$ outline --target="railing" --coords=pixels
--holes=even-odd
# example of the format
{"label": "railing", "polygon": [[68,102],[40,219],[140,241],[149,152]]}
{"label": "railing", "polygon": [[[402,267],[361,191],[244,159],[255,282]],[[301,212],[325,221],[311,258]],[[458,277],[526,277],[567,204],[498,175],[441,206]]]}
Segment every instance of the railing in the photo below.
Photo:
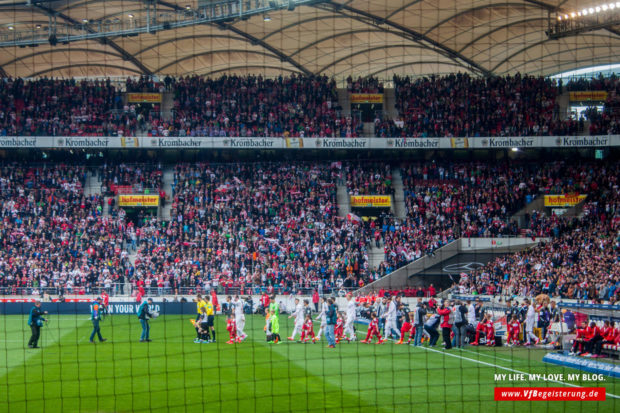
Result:
{"label": "railing", "polygon": [[[104,291],[111,297],[134,296],[138,295],[138,288],[130,283],[115,283],[107,287],[96,286],[52,287],[0,287],[0,296],[38,296],[99,295]],[[349,292],[354,292],[358,288],[341,287],[328,287],[324,288],[314,287],[278,287],[270,290],[267,286],[249,285],[244,287],[234,286],[236,287],[219,286],[215,287],[217,294],[236,295],[257,295],[265,293],[274,293],[280,295],[301,295],[308,296],[313,294],[315,290],[321,295],[345,296]],[[175,295],[193,295],[198,293],[205,294],[211,291],[201,286],[175,288],[167,286],[158,287],[144,286],[144,297],[155,297]]]}
{"label": "railing", "polygon": [[122,283],[112,283],[109,287],[101,286],[88,286],[56,287],[44,287],[30,286],[22,287],[8,286],[0,287],[0,296],[55,296],[78,295],[99,295],[104,291],[110,296],[125,296],[130,295],[131,289],[131,285]]}

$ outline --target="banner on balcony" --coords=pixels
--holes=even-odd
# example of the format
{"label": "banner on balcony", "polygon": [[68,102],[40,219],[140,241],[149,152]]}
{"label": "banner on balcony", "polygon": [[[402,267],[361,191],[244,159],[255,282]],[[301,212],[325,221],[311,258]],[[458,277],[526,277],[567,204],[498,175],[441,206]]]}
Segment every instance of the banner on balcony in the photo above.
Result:
{"label": "banner on balcony", "polygon": [[586,195],[572,194],[565,194],[561,195],[544,195],[544,206],[549,207],[571,207],[576,205],[580,203],[586,199]]}
{"label": "banner on balcony", "polygon": [[127,93],[127,99],[129,103],[161,103],[162,99],[162,93]]}
{"label": "banner on balcony", "polygon": [[351,207],[391,207],[391,196],[387,195],[362,195],[360,196],[351,196],[350,200],[351,204]]}
{"label": "banner on balcony", "polygon": [[137,195],[133,194],[131,195],[119,195],[118,205],[122,207],[157,207],[159,204],[159,195]]}
{"label": "banner on balcony", "polygon": [[353,104],[362,104],[366,103],[377,104],[383,103],[383,94],[350,94],[350,102]]}
{"label": "banner on balcony", "polygon": [[576,91],[574,92],[569,92],[569,101],[599,101],[604,102],[607,98],[607,91]]}

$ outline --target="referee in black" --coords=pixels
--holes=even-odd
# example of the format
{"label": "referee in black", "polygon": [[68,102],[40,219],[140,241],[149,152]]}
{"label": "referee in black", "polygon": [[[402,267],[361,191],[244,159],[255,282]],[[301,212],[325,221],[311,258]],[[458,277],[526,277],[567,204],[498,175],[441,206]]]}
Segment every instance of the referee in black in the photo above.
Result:
{"label": "referee in black", "polygon": [[41,310],[41,303],[38,299],[30,311],[28,320],[28,324],[31,328],[31,336],[28,342],[28,347],[34,349],[39,348],[37,344],[40,336],[40,331],[41,327],[46,320],[42,316],[49,313]]}

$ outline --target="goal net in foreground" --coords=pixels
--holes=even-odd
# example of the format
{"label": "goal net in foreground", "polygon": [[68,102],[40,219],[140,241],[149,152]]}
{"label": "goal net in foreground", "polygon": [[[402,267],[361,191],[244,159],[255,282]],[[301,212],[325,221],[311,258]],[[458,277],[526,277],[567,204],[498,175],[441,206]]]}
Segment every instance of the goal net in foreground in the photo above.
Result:
{"label": "goal net in foreground", "polygon": [[[528,305],[519,299],[516,304],[456,295],[451,298],[381,297],[371,292],[358,297],[299,297],[298,301],[289,296],[217,297],[217,302],[166,302],[156,299],[151,303],[119,302],[46,302],[2,302],[0,348],[0,410],[9,412],[58,411],[399,411],[588,411],[611,412],[620,410],[620,394],[617,341],[613,342],[617,312],[614,307],[531,303],[537,319],[535,327],[527,328]],[[330,347],[328,337],[334,331],[335,347]],[[538,322],[550,311],[550,323]]]}

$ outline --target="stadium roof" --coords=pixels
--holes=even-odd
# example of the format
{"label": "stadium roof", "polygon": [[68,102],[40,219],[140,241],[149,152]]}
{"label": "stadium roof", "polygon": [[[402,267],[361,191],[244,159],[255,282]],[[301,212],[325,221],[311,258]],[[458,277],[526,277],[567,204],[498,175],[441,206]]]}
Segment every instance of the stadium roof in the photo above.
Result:
{"label": "stadium roof", "polygon": [[[225,22],[196,25],[127,37],[88,40],[33,47],[0,47],[0,74],[25,77],[40,76],[84,77],[122,76],[144,74],[178,75],[191,74],[216,75],[227,73],[260,73],[270,76],[289,72],[323,74],[337,77],[373,75],[389,79],[394,73],[416,75],[456,72],[503,75],[516,72],[547,75],[592,65],[617,63],[620,58],[620,27],[612,26],[554,40],[547,38],[549,16],[557,12],[568,13],[593,5],[596,1],[585,3],[572,0],[507,0],[503,1],[447,0],[332,0],[297,7],[291,11],[286,8],[269,13],[270,22],[261,15]],[[77,28],[84,22],[112,22],[145,17],[145,2],[137,0],[72,0],[56,1],[0,0],[0,37],[18,30],[48,30],[51,15],[56,15],[57,32],[70,27]],[[157,1],[157,14],[197,9],[197,1]]]}

